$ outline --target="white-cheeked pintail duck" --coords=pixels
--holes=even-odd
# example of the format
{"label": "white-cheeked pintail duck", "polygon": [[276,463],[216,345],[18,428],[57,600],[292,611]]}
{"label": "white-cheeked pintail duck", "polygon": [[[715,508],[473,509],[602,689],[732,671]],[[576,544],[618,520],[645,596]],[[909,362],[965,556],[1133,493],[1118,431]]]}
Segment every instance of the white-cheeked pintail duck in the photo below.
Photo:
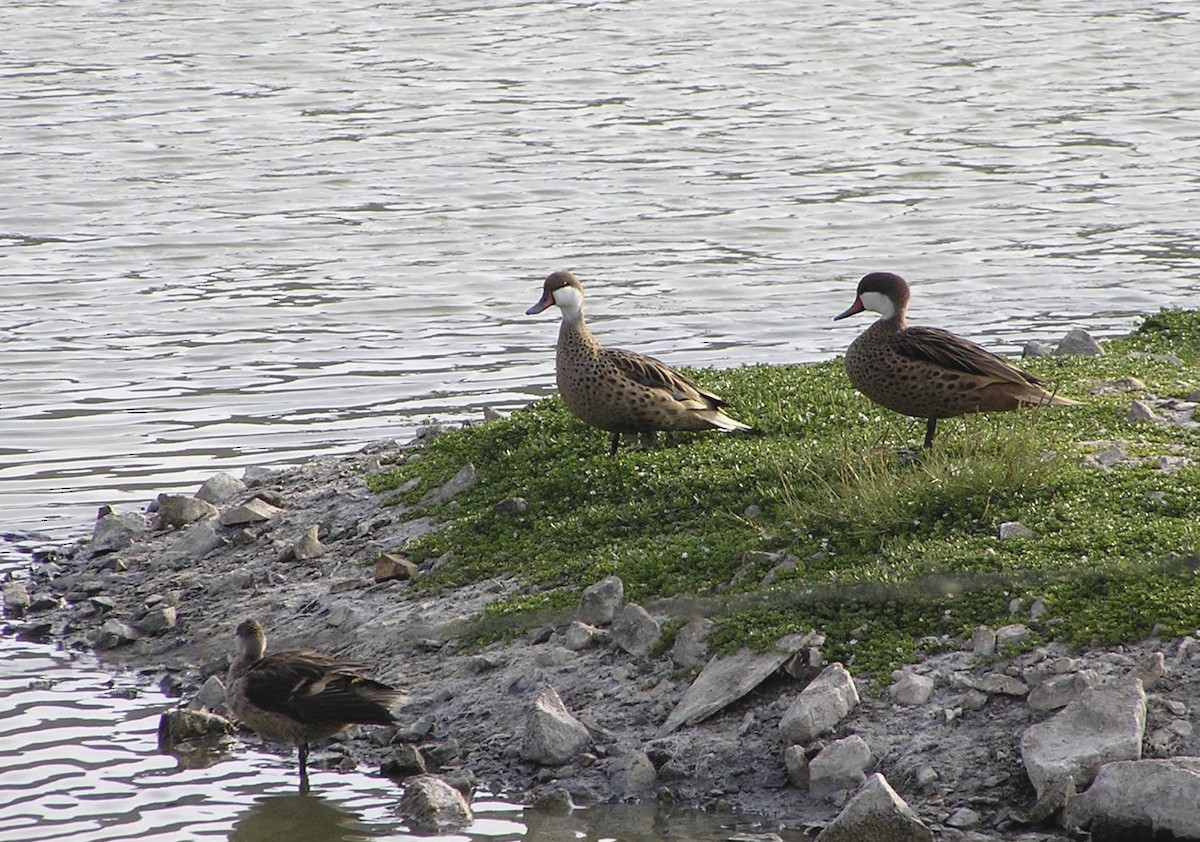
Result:
{"label": "white-cheeked pintail duck", "polygon": [[360,674],[363,665],[338,659],[310,650],[296,650],[265,654],[266,638],[263,626],[255,619],[243,621],[236,630],[240,650],[229,668],[226,685],[227,703],[233,716],[262,736],[271,740],[298,746],[301,793],[309,792],[307,760],[310,743],[332,736],[352,724],[390,724],[396,720],[388,708],[402,699],[402,692]]}
{"label": "white-cheeked pintail duck", "polygon": [[857,287],[855,303],[834,318],[838,320],[869,309],[881,317],[849,346],[844,360],[847,374],[857,389],[874,402],[902,414],[927,419],[924,448],[931,448],[938,419],[979,412],[1009,411],[1035,405],[1070,405],[1076,403],[1044,390],[1042,381],[975,343],[940,328],[906,326],[906,312],[910,297],[909,284],[894,273],[876,272],[864,276]]}
{"label": "white-cheeked pintail duck", "polygon": [[526,311],[527,315],[537,314],[553,305],[560,307],[562,318],[556,352],[556,380],[561,397],[569,410],[584,423],[612,433],[610,455],[615,454],[622,434],[637,435],[644,446],[652,444],[658,431],[748,430],[752,428],[724,414],[726,402],[659,360],[639,353],[603,347],[588,329],[583,316],[583,288],[577,277],[569,271],[557,271],[545,280],[541,299]]}

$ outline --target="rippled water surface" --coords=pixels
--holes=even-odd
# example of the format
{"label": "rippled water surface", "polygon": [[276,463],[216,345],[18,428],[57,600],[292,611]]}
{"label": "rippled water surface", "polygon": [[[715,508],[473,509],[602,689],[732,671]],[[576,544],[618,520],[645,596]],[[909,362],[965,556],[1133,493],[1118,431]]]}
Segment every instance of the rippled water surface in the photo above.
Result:
{"label": "rippled water surface", "polygon": [[601,339],[693,365],[810,360],[841,352],[866,320],[832,325],[864,271],[890,267],[915,282],[914,320],[948,325],[1004,351],[1080,324],[1103,334],[1127,330],[1141,311],[1197,303],[1196,205],[1200,162],[1200,14],[1190,2],[1066,0],[1052,4],[949,0],[837,2],[551,2],[302,0],[283,6],[255,0],[17,2],[0,7],[0,106],[2,110],[0,244],[0,524],[64,532],[82,529],[97,503],[138,504],[157,491],[188,487],[219,470],[290,461],[409,431],[423,419],[474,417],[484,404],[509,409],[552,390],[553,317],[523,317],[548,271],[573,266],[587,282],[592,322]]}

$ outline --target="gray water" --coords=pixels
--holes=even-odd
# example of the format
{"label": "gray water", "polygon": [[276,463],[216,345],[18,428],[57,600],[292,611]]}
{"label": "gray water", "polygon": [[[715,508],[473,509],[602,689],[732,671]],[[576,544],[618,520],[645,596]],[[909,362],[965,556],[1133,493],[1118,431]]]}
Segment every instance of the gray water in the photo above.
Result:
{"label": "gray water", "polygon": [[[389,436],[406,437],[422,420],[476,418],[484,405],[507,411],[552,391],[553,317],[523,317],[547,272],[573,267],[587,283],[589,320],[604,343],[647,351],[680,366],[809,361],[841,353],[866,320],[832,323],[866,270],[898,270],[914,283],[913,321],[947,326],[1005,353],[1080,325],[1102,336],[1124,332],[1160,306],[1200,307],[1195,218],[1200,178],[1200,18],[1193,2],[936,0],[545,2],[172,0],[13,1],[0,14],[0,530],[80,535],[101,502],[136,508],[160,491],[189,489],[217,471],[293,462]],[[159,699],[102,701],[103,670],[5,639],[0,675],[18,705],[63,707],[65,720],[31,717],[9,724],[0,745],[48,739],[48,754],[70,754],[76,732],[116,715],[128,724],[112,739],[90,736],[99,760],[60,763],[50,785],[0,784],[0,802],[70,823],[120,810],[142,839],[175,839],[174,814],[155,793],[213,799],[211,831],[218,835],[285,777],[180,771],[144,747]],[[346,784],[345,809],[375,823],[377,782]],[[21,689],[39,669],[64,676],[55,697]],[[51,791],[79,787],[81,806],[64,807]],[[128,762],[116,778],[97,772]]]}

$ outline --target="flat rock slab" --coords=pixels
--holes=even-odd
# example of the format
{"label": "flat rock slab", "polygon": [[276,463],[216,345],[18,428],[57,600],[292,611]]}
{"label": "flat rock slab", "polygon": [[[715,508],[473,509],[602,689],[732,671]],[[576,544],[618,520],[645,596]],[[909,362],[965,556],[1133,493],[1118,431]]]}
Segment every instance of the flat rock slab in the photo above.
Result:
{"label": "flat rock slab", "polygon": [[835,727],[859,702],[859,695],[853,678],[839,662],[827,666],[799,695],[790,705],[780,720],[779,727],[785,742],[793,744],[803,744]]}
{"label": "flat rock slab", "polygon": [[245,503],[227,510],[220,515],[219,522],[225,526],[233,526],[266,521],[278,514],[282,510],[257,497]]}
{"label": "flat rock slab", "polygon": [[730,655],[713,657],[689,687],[660,730],[660,736],[670,733],[685,725],[693,725],[711,716],[748,693],[778,669],[797,652],[805,649],[821,637],[815,633],[789,635],[777,641],[773,650],[759,653],[744,648]]}
{"label": "flat rock slab", "polygon": [[1112,762],[1101,767],[1091,787],[1085,792],[1067,802],[1065,820],[1069,826],[1090,829],[1095,840],[1109,838],[1136,839],[1172,838],[1177,839],[1200,839],[1200,758],[1191,757]]}
{"label": "flat rock slab", "polygon": [[1134,678],[1122,678],[1086,690],[1050,720],[1030,726],[1021,737],[1021,753],[1028,775],[1038,794],[1039,801],[1068,783],[1079,789],[1088,784],[1100,766],[1113,761],[1140,759],[1146,718],[1146,697],[1141,680]]}

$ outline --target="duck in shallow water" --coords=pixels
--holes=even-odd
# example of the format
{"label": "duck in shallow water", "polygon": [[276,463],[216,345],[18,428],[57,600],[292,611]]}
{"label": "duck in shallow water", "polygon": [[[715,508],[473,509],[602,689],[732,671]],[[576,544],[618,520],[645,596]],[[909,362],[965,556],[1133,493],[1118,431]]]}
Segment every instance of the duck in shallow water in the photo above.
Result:
{"label": "duck in shallow water", "polygon": [[229,668],[226,685],[227,699],[231,713],[245,725],[267,739],[298,746],[301,793],[308,793],[307,759],[310,743],[332,736],[352,724],[389,724],[396,721],[389,708],[403,697],[403,692],[359,674],[363,666],[309,650],[295,650],[266,654],[266,636],[262,625],[255,619],[243,621],[235,630],[240,650]]}
{"label": "duck in shallow water", "polygon": [[1071,405],[1075,402],[1045,391],[1042,381],[975,343],[940,328],[906,326],[906,313],[910,297],[909,285],[901,276],[879,271],[861,278],[853,305],[833,318],[839,320],[869,309],[881,317],[849,346],[844,360],[847,374],[857,389],[874,402],[902,414],[927,419],[924,448],[931,448],[938,419],[979,412],[1009,411],[1035,405]]}
{"label": "duck in shallow water", "polygon": [[560,271],[552,274],[544,281],[542,298],[526,311],[527,315],[538,314],[554,304],[561,308],[562,318],[556,352],[556,380],[561,397],[569,410],[584,423],[612,433],[610,455],[616,454],[621,434],[638,436],[643,445],[652,445],[658,431],[748,430],[752,428],[724,414],[726,402],[659,360],[636,352],[602,347],[588,328],[583,317],[583,287],[572,272]]}

